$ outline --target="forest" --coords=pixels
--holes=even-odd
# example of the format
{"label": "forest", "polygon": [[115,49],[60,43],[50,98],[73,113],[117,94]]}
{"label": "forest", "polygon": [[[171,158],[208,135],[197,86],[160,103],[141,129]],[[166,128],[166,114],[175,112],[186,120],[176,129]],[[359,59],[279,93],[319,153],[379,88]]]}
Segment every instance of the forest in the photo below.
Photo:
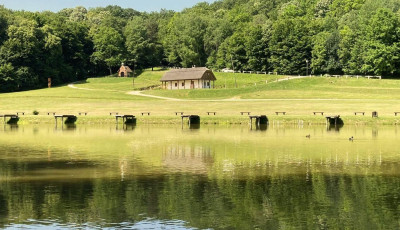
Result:
{"label": "forest", "polygon": [[54,86],[91,77],[104,76],[115,73],[123,62],[137,70],[159,66],[179,67],[206,66],[212,69],[230,68],[236,71],[258,71],[275,72],[279,74],[296,75],[310,73],[317,75],[323,74],[378,75],[394,78],[399,77],[400,67],[400,0],[219,0],[211,4],[203,2],[179,12],[164,10],[157,12],[139,12],[133,9],[125,9],[118,6],[91,8],[78,7],[57,12],[39,12],[13,11],[0,6],[0,92],[12,92],[47,87],[47,78],[51,78]]}

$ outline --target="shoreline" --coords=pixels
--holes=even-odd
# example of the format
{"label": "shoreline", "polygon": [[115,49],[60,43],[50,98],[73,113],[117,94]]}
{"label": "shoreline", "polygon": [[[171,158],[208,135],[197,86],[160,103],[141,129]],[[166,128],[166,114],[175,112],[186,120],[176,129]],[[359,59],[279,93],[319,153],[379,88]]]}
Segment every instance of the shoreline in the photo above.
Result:
{"label": "shoreline", "polygon": [[[325,116],[317,115],[316,116],[310,115],[300,116],[302,115],[267,115],[270,125],[274,124],[285,125],[326,125],[326,120]],[[382,116],[377,118],[373,118],[369,116],[356,116],[341,116],[345,125],[400,125],[400,117],[390,116]],[[200,115],[201,119],[200,124],[227,125],[249,125],[249,116],[247,115],[240,116],[208,115]],[[180,115],[176,116],[142,116],[136,116],[138,125],[143,124],[181,124],[182,120]],[[82,124],[116,124],[115,116],[102,116],[88,115],[86,116],[77,116],[78,118],[76,122],[77,125]],[[19,125],[32,124],[55,124],[55,120],[54,116],[40,115],[21,115],[18,123]]]}

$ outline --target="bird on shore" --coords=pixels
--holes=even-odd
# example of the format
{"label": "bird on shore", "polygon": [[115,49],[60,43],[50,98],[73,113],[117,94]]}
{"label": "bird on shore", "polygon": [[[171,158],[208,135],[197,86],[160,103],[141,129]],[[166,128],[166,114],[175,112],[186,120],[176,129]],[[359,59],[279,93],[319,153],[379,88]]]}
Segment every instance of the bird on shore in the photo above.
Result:
{"label": "bird on shore", "polygon": [[353,141],[354,139],[354,137],[352,135],[349,139],[349,141]]}
{"label": "bird on shore", "polygon": [[305,138],[310,138],[312,136],[309,134],[305,136],[307,137]]}

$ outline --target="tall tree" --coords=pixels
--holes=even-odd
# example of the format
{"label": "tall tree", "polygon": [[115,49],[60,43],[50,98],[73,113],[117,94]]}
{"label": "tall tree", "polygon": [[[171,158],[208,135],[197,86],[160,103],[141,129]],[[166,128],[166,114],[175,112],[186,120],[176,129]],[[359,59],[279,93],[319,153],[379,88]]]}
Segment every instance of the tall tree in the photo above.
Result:
{"label": "tall tree", "polygon": [[95,64],[99,64],[104,63],[108,67],[110,75],[113,73],[113,68],[120,65],[124,58],[124,40],[122,35],[116,30],[110,27],[102,26],[98,30],[96,34],[92,35],[93,39],[94,47],[94,51],[92,55],[92,60]]}
{"label": "tall tree", "polygon": [[153,67],[161,64],[162,59],[163,55],[162,45],[158,41],[158,25],[155,17],[148,17],[144,18],[139,16],[135,16],[132,20],[128,22],[127,26],[125,27],[124,34],[126,38],[126,46],[131,56],[134,63],[135,67],[141,68],[148,67]]}
{"label": "tall tree", "polygon": [[303,17],[297,17],[295,18],[279,19],[274,23],[272,35],[269,44],[271,55],[270,61],[273,68],[276,71],[280,74],[305,74],[307,65],[306,62],[311,59],[311,35],[307,26],[307,19]]}

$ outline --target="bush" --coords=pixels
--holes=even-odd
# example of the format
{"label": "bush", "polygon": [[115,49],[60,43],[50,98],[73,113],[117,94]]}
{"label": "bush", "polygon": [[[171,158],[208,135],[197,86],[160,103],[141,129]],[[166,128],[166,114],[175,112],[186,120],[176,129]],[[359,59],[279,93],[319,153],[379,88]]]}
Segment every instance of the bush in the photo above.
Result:
{"label": "bush", "polygon": [[39,115],[39,112],[36,110],[34,110],[33,113],[33,115]]}

